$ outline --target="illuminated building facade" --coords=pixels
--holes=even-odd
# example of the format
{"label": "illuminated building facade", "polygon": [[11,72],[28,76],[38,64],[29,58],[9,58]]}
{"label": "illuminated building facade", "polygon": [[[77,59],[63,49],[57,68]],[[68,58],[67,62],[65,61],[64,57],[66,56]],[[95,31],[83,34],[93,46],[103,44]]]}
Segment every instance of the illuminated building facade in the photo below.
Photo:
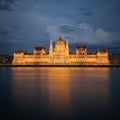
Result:
{"label": "illuminated building facade", "polygon": [[43,64],[53,65],[51,64],[56,65],[62,64],[65,65],[108,65],[109,63],[108,55],[108,51],[106,50],[99,50],[94,53],[90,54],[87,51],[87,47],[85,46],[87,45],[83,46],[76,47],[76,52],[74,53],[69,51],[69,44],[67,39],[66,41],[66,45],[64,41],[60,36],[58,40],[56,41],[55,46],[56,47],[53,47],[52,40],[50,41],[49,52],[46,52],[46,48],[44,47],[34,47],[33,53],[26,53],[22,51],[15,51],[14,54],[13,60],[12,64],[16,64],[29,65],[39,65]]}

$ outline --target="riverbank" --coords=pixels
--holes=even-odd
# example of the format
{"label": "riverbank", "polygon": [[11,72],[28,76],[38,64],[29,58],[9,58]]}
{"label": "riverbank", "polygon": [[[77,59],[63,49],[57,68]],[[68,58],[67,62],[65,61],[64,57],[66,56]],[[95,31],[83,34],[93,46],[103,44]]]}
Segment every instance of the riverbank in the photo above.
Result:
{"label": "riverbank", "polygon": [[120,67],[120,65],[19,65],[5,64],[1,64],[0,67]]}

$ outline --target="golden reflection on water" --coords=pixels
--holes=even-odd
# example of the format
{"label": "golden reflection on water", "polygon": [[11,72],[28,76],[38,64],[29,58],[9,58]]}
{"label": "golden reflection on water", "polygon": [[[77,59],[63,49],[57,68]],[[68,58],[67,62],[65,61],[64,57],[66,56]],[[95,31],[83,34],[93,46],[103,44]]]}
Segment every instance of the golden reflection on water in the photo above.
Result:
{"label": "golden reflection on water", "polygon": [[65,113],[69,112],[70,108],[70,85],[71,87],[70,82],[70,72],[68,68],[54,68],[48,72],[48,77],[49,81],[48,79],[49,84],[48,89],[50,100],[50,104],[51,102],[52,107],[54,107],[54,109],[59,109],[60,112],[60,110],[62,111],[66,111]]}
{"label": "golden reflection on water", "polygon": [[23,104],[29,106],[33,106],[37,104],[43,104],[47,108],[51,110],[52,109],[56,110],[57,113],[57,110],[60,114],[70,112],[71,109],[71,113],[76,104],[80,105],[79,108],[81,105],[81,109],[90,109],[97,106],[97,107],[104,106],[108,104],[109,104],[110,95],[109,86],[109,68],[61,68],[63,67],[57,68],[58,67],[49,68],[45,67],[37,68],[31,67],[33,68],[27,67],[15,67],[17,68],[12,68],[13,88],[13,100],[16,105],[20,106]]}

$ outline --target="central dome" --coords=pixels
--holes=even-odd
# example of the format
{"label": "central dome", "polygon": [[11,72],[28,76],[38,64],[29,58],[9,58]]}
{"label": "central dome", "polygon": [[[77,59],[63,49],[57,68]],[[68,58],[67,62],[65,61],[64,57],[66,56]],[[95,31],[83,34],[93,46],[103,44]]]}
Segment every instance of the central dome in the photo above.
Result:
{"label": "central dome", "polygon": [[56,40],[56,45],[64,45],[64,40],[63,42],[61,35],[57,41]]}

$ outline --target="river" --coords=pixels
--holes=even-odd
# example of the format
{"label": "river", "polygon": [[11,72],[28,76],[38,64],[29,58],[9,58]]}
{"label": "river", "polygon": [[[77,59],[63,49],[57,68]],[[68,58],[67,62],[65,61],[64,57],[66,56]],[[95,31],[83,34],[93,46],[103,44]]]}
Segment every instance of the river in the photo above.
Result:
{"label": "river", "polygon": [[31,120],[89,120],[94,119],[98,120],[109,119],[120,119],[120,114],[119,116],[120,108],[120,68],[112,68],[104,67],[106,68],[88,67],[81,67],[83,68],[77,67],[48,67],[11,67],[7,68],[2,67],[0,70],[0,114],[1,120]]}

